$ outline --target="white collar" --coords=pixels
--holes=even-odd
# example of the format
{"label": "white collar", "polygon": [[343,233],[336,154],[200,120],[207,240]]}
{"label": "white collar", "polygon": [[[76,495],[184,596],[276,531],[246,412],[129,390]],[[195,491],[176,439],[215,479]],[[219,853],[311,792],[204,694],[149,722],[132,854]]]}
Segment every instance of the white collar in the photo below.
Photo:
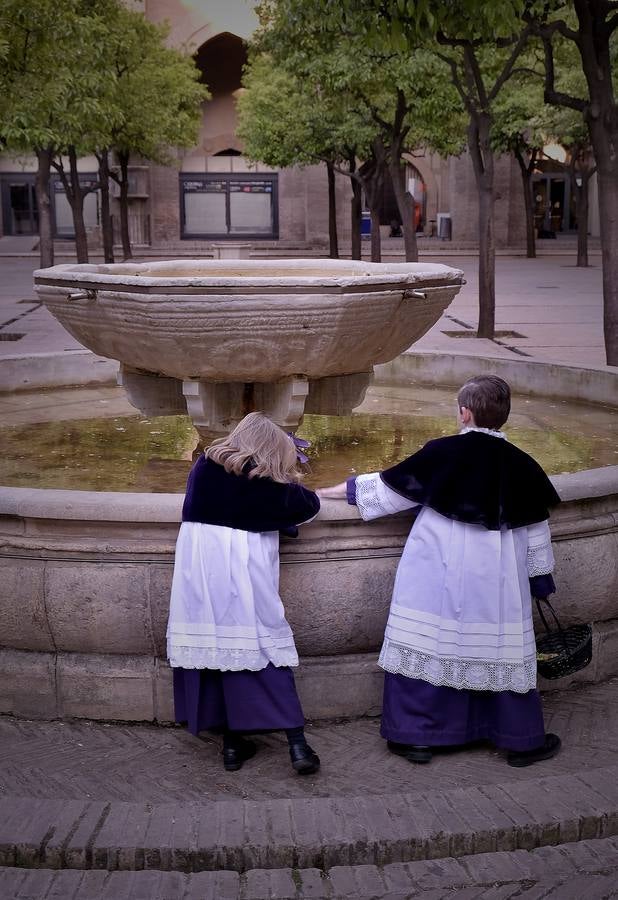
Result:
{"label": "white collar", "polygon": [[459,433],[462,434],[475,431],[485,433],[491,436],[507,440],[507,437],[504,432],[492,429],[482,427],[472,426],[468,426],[461,429]]}

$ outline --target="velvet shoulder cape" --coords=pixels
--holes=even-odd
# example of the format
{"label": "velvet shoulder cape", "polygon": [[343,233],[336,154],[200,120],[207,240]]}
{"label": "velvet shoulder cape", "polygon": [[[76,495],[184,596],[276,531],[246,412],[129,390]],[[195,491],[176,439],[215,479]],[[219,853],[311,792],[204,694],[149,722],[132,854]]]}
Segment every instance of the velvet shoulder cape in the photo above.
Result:
{"label": "velvet shoulder cape", "polygon": [[202,454],[195,463],[189,475],[182,514],[182,522],[198,522],[217,525],[253,532],[288,530],[314,517],[320,508],[320,501],[315,493],[295,483],[279,483],[267,478],[228,473],[223,466],[208,459]]}
{"label": "velvet shoulder cape", "polygon": [[454,520],[481,525],[490,530],[521,527],[548,519],[550,508],[560,502],[560,498],[540,465],[529,455],[504,439],[477,430],[461,434],[432,440],[412,456],[381,473],[383,482],[400,494]]}

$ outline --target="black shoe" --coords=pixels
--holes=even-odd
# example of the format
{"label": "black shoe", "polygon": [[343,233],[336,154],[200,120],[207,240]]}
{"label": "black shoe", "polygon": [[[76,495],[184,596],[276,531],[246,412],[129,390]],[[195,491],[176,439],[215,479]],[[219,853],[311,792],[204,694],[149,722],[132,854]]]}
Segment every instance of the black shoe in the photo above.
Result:
{"label": "black shoe", "polygon": [[409,761],[421,764],[425,764],[431,762],[432,758],[432,749],[428,746],[403,744],[391,741],[387,741],[388,750],[392,753],[404,757]]}
{"label": "black shoe", "polygon": [[294,743],[289,746],[289,751],[293,769],[300,775],[307,775],[316,773],[320,767],[320,759],[310,746],[305,742],[303,743]]}
{"label": "black shoe", "polygon": [[251,741],[239,739],[238,743],[232,747],[224,747],[222,752],[223,756],[224,767],[226,771],[237,771],[241,769],[244,762],[253,757],[256,752],[256,745]]}
{"label": "black shoe", "polygon": [[548,732],[545,736],[544,744],[539,747],[528,751],[512,751],[507,754],[507,762],[510,766],[517,767],[523,767],[528,766],[540,761],[552,758],[559,752],[561,745],[561,739],[556,735]]}

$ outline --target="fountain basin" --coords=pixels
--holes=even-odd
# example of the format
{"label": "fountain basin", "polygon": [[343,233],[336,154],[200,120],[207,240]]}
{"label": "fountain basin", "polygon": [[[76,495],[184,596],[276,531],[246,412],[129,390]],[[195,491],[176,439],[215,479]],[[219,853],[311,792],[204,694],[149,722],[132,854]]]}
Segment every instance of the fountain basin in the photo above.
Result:
{"label": "fountain basin", "polygon": [[[0,605],[0,712],[48,718],[78,716],[99,719],[172,721],[171,670],[165,660],[165,633],[175,545],[183,496],[46,490],[0,487],[0,547],[3,599]],[[341,501],[326,501],[317,520],[302,529],[301,539],[281,541],[281,591],[302,659],[297,678],[307,716],[311,717],[377,714],[380,707],[381,673],[376,664],[397,564],[410,526],[409,513],[363,524],[354,508]],[[558,589],[556,606],[563,621],[594,621],[594,663],[574,678],[592,682],[618,674],[618,610],[615,603],[618,577],[618,466],[554,477],[563,502],[551,519]]]}
{"label": "fountain basin", "polygon": [[464,283],[462,271],[438,264],[386,264],[316,259],[310,260],[183,260],[137,264],[65,264],[34,272],[35,291],[50,311],[75,338],[98,355],[118,360],[129,368],[181,380],[233,383],[271,382],[300,375],[312,379],[366,372],[404,351],[432,327]]}

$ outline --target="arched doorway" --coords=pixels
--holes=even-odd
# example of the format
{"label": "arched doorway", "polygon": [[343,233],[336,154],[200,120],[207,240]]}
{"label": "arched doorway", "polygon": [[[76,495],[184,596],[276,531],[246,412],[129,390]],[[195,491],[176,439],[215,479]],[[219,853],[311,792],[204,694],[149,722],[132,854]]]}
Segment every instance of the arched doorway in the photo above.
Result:
{"label": "arched doorway", "polygon": [[243,68],[247,61],[246,44],[241,38],[227,31],[208,40],[198,50],[195,57],[202,79],[212,96],[204,104],[204,114],[199,145],[206,158],[206,171],[181,171],[180,178],[181,234],[182,239],[273,239],[278,237],[278,175],[271,172],[251,172],[242,156],[242,148],[237,138],[236,94],[241,86]]}
{"label": "arched doorway", "polygon": [[242,71],[247,62],[247,54],[246,43],[239,37],[229,32],[225,32],[217,35],[204,43],[198,50],[195,57],[196,63],[202,74],[201,80],[208,88],[214,100],[220,97],[231,95],[241,87]]}
{"label": "arched doorway", "polygon": [[[415,222],[417,231],[423,231],[426,220],[426,189],[423,177],[416,167],[408,162],[406,166],[406,187],[415,199]],[[380,224],[391,226],[391,231],[395,231],[397,226],[401,226],[401,216],[397,203],[390,173],[386,172],[384,180],[382,200],[380,210]]]}

